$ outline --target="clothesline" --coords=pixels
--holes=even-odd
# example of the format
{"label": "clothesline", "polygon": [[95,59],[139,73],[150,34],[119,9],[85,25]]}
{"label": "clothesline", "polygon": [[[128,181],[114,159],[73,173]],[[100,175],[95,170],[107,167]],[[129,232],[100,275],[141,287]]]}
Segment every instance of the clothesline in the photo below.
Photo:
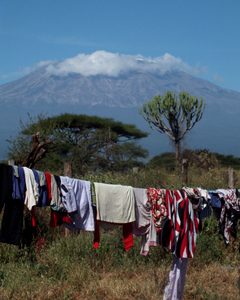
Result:
{"label": "clothesline", "polygon": [[[73,221],[77,228],[90,231],[94,231],[95,221],[103,221],[119,224],[133,223],[140,228],[146,226],[146,219],[144,224],[138,221],[146,214],[148,226],[152,221],[157,233],[156,237],[160,231],[163,237],[165,231],[171,231],[168,223],[173,223],[179,221],[176,216],[183,205],[184,201],[190,203],[190,208],[194,208],[192,212],[188,215],[188,221],[191,219],[197,228],[197,223],[194,219],[203,218],[211,214],[211,207],[215,209],[222,209],[220,224],[221,226],[226,225],[223,231],[225,242],[229,243],[229,227],[233,233],[237,223],[229,217],[228,210],[234,208],[235,211],[239,211],[239,202],[235,190],[231,189],[227,190],[220,189],[213,191],[209,191],[198,188],[194,189],[186,188],[172,192],[170,190],[149,188],[147,189],[133,188],[129,186],[95,183],[92,184],[88,181],[62,176],[56,176],[48,172],[43,172],[23,167],[2,165],[7,169],[12,171],[12,180],[13,184],[12,197],[19,200],[31,211],[34,206],[50,206],[52,211],[60,214],[64,212],[70,214]],[[95,201],[93,200],[97,200],[96,207],[96,220],[93,222],[93,212],[92,205]],[[121,210],[114,211],[113,203],[118,203],[122,205]],[[149,243],[152,245],[160,243],[156,238]],[[93,192],[97,185],[97,197],[93,197]],[[135,234],[138,235],[141,230],[137,230],[135,225]],[[177,198],[174,205],[172,198]],[[142,250],[142,254],[149,251]],[[181,220],[182,224],[187,221]],[[181,203],[177,208],[176,204]],[[124,218],[124,214],[129,216]],[[59,219],[55,215],[54,219]],[[197,210],[198,216],[195,216]],[[171,216],[174,211],[175,215]],[[179,233],[176,233],[178,238]],[[163,238],[161,242],[163,245]]]}

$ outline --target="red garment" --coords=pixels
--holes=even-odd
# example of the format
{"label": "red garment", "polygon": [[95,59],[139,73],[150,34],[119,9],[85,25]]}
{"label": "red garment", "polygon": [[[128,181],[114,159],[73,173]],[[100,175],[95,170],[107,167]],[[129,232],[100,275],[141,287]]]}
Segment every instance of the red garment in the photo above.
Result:
{"label": "red garment", "polygon": [[33,207],[31,211],[31,226],[34,228],[38,227],[37,226],[37,219],[35,213],[35,207]]}
{"label": "red garment", "polygon": [[147,190],[148,204],[150,205],[152,214],[152,218],[157,232],[159,232],[161,231],[164,219],[167,217],[166,198],[166,192],[164,189],[148,188]]}
{"label": "red garment", "polygon": [[68,214],[69,213],[63,212],[59,212],[51,210],[50,225],[50,227],[54,228],[55,227],[59,226],[65,223],[66,224],[72,224],[72,220]]}
{"label": "red garment", "polygon": [[132,231],[133,229],[133,223],[126,223],[128,224],[123,224],[123,239],[124,247],[125,251],[128,251],[133,247],[134,243]]}
{"label": "red garment", "polygon": [[175,191],[166,190],[166,204],[168,215],[168,222],[166,228],[163,229],[164,239],[164,246],[170,250],[176,257],[181,258],[192,258],[194,254],[196,247],[196,240],[198,228],[199,221],[197,217],[196,212],[193,208],[192,204],[188,198],[185,191],[173,190]]}
{"label": "red garment", "polygon": [[[123,242],[125,251],[128,251],[133,247],[134,243],[132,231],[133,229],[133,223],[125,223],[127,224],[122,224],[123,228]],[[94,240],[93,245],[94,249],[98,249],[100,245],[100,221],[97,220],[95,223]]]}

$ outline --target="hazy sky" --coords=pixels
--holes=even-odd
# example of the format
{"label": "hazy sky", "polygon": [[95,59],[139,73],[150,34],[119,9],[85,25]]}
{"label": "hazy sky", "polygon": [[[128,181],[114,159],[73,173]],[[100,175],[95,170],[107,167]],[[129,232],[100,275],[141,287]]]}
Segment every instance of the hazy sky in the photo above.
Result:
{"label": "hazy sky", "polygon": [[205,78],[221,86],[240,91],[240,78],[239,74],[240,66],[240,0],[234,0],[147,0],[28,0],[0,0],[0,83],[11,81],[24,75],[35,65],[42,61],[65,60],[70,57],[75,57],[81,53],[87,55],[99,50],[133,56],[139,55],[149,58],[164,58],[166,54],[173,58],[171,63],[175,61],[194,70],[198,70],[198,76]]}

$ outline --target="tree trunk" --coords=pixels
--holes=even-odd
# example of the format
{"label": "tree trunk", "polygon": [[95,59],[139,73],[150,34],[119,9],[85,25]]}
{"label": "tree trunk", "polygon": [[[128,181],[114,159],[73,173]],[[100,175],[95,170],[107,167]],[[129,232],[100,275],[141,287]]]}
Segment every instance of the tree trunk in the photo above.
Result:
{"label": "tree trunk", "polygon": [[180,141],[176,141],[175,144],[175,153],[176,161],[179,162],[180,160],[180,154],[181,150],[180,145]]}

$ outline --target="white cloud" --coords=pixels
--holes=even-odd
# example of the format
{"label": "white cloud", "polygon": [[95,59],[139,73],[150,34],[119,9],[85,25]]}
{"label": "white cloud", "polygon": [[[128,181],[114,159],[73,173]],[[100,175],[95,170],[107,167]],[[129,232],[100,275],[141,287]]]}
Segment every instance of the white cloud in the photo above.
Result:
{"label": "white cloud", "polygon": [[180,58],[174,56],[166,52],[163,56],[155,57],[145,57],[141,55],[128,55],[124,54],[107,52],[102,50],[94,52],[91,54],[79,54],[75,57],[69,58],[59,62],[51,60],[38,62],[29,67],[20,68],[13,72],[6,74],[0,73],[0,83],[4,83],[13,80],[17,79],[30,73],[40,68],[44,68],[50,74],[62,76],[72,73],[80,74],[84,76],[104,75],[114,77],[121,75],[130,71],[146,72],[162,74],[166,73],[167,71],[178,70],[197,75],[206,71],[207,70],[200,66],[193,67],[186,63]]}
{"label": "white cloud", "polygon": [[140,55],[128,55],[103,51],[97,51],[91,54],[80,54],[57,63],[51,63],[45,68],[50,74],[59,75],[67,75],[70,73],[80,74],[84,76],[104,75],[109,76],[116,77],[127,72],[132,71],[147,72],[165,74],[167,71],[178,70],[196,74],[202,71],[200,68],[190,66],[181,59],[167,53],[162,56],[153,58]]}

